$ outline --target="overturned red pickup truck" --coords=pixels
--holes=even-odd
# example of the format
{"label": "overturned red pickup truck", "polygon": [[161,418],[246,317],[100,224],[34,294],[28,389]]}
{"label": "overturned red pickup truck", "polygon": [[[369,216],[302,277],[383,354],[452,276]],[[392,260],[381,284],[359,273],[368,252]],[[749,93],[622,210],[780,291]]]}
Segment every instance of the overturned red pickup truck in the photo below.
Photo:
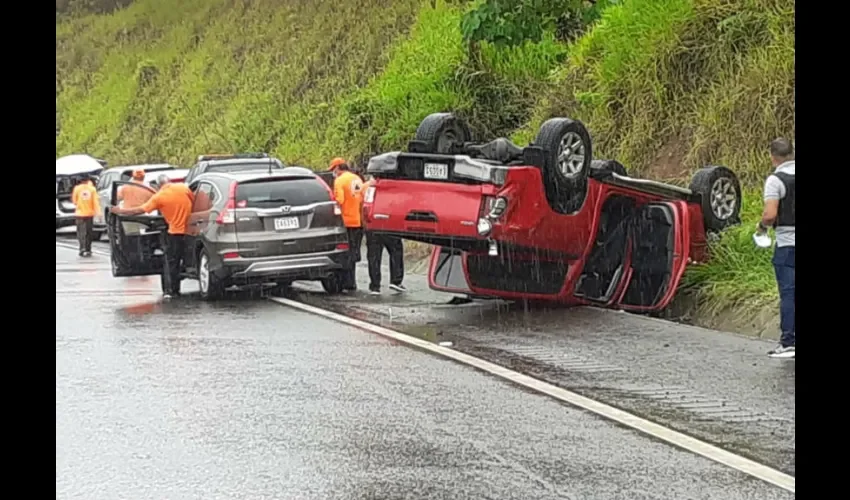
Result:
{"label": "overturned red pickup truck", "polygon": [[688,263],[707,259],[707,231],[718,231],[740,222],[741,188],[735,173],[723,166],[702,167],[693,177],[689,189],[649,180],[630,178],[622,164],[612,160],[592,160],[592,142],[584,124],[567,118],[553,118],[543,123],[533,143],[521,148],[503,137],[486,143],[470,143],[470,131],[463,121],[448,112],[426,116],[405,152],[390,152],[370,158],[367,170],[376,180],[364,195],[365,225],[370,230],[434,245],[429,268],[430,288],[480,298],[555,301],[571,305],[595,305],[649,312],[668,306]]}

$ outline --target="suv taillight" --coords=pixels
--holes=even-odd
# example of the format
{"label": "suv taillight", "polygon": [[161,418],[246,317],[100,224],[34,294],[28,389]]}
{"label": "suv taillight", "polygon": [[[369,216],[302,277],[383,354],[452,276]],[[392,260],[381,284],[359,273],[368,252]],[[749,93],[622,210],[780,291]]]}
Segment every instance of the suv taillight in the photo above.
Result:
{"label": "suv taillight", "polygon": [[364,195],[364,203],[373,203],[374,201],[375,196],[376,192],[376,188],[373,184],[367,188],[367,189]]}
{"label": "suv taillight", "polygon": [[216,220],[216,224],[231,224],[235,223],[235,216],[236,202],[235,197],[237,186],[237,182],[231,182],[229,189],[228,200]]}

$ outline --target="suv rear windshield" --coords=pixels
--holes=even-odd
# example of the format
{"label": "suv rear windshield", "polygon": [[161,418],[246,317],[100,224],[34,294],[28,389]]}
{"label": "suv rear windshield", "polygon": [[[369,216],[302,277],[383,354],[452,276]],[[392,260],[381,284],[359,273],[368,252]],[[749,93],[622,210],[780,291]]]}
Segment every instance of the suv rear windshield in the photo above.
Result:
{"label": "suv rear windshield", "polygon": [[278,207],[282,205],[298,206],[321,202],[331,201],[330,192],[319,178],[294,178],[292,179],[278,179],[266,181],[255,181],[237,185],[236,198],[237,203],[245,202],[244,207],[265,208]]}

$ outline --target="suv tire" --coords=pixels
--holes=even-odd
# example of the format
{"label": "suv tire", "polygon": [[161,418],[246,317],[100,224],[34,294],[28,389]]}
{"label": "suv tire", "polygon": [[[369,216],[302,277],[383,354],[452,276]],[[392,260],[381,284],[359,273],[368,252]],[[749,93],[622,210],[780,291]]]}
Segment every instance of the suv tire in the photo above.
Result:
{"label": "suv tire", "polygon": [[320,280],[322,287],[327,294],[332,295],[339,295],[342,291],[342,283],[341,274],[335,272]]}
{"label": "suv tire", "polygon": [[469,129],[465,123],[451,113],[434,113],[426,117],[420,124],[415,133],[415,140],[424,142],[428,153],[450,154],[454,145],[462,145],[466,142],[470,141],[471,135]]}
{"label": "suv tire", "polygon": [[201,249],[198,258],[198,271],[199,293],[202,300],[209,301],[220,299],[223,294],[224,287],[221,282],[209,269],[209,256],[206,249]]}
{"label": "suv tire", "polygon": [[573,213],[580,209],[585,200],[592,156],[592,144],[588,131],[582,123],[568,118],[553,118],[543,123],[533,143],[544,150],[544,162],[542,174],[546,196],[550,206],[554,211],[563,214]]}
{"label": "suv tire", "polygon": [[697,171],[693,177],[689,187],[691,191],[700,194],[705,231],[718,232],[730,226],[740,224],[740,213],[742,201],[742,193],[738,178],[729,168],[721,166],[708,166]]}

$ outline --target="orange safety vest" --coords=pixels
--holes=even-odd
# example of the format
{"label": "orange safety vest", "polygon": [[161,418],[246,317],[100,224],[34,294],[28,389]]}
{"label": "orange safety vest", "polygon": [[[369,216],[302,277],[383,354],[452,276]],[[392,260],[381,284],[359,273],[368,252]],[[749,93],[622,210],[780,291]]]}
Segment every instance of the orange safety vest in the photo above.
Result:
{"label": "orange safety vest", "polygon": [[129,184],[121,186],[118,194],[119,200],[123,201],[123,208],[134,208],[142,206],[145,203],[153,196],[153,192],[144,188],[144,183],[137,181],[133,181],[133,184]]}
{"label": "orange safety vest", "polygon": [[362,226],[361,217],[361,211],[364,185],[362,179],[352,172],[346,171],[339,175],[334,182],[334,195],[341,208],[343,220],[346,227],[351,228],[358,228]]}
{"label": "orange safety vest", "polygon": [[87,181],[74,187],[72,194],[72,202],[75,206],[75,215],[78,217],[93,217],[101,212],[100,207],[98,193],[91,181]]}

